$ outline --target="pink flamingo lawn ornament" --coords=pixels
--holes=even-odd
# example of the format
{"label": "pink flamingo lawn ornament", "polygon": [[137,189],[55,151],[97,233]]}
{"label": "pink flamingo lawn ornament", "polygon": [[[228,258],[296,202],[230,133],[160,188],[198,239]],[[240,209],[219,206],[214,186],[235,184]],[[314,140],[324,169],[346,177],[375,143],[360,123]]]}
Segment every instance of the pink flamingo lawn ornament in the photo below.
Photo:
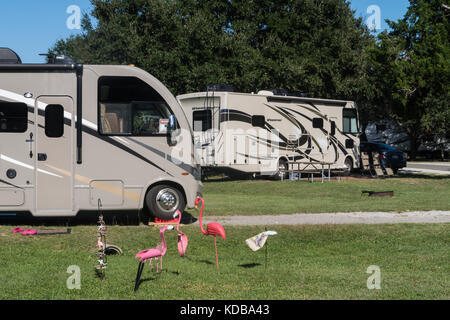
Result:
{"label": "pink flamingo lawn ornament", "polygon": [[186,250],[188,245],[188,240],[187,235],[180,231],[179,228],[180,222],[182,217],[182,213],[178,210],[177,209],[176,213],[179,217],[177,224],[178,240],[178,251],[180,255],[180,256],[184,258],[186,254]]}
{"label": "pink flamingo lawn ornament", "polygon": [[214,222],[212,222],[208,224],[205,232],[202,222],[202,217],[205,203],[203,198],[201,197],[197,197],[195,201],[195,206],[197,209],[199,201],[201,201],[202,205],[200,213],[199,220],[201,230],[204,235],[210,235],[214,236],[215,249],[216,259],[217,269],[219,269],[218,257],[216,240],[216,236],[219,235],[225,240],[226,234],[225,236],[225,231],[222,225],[218,223]]}
{"label": "pink flamingo lawn ornament", "polygon": [[149,265],[153,268],[152,259],[155,257],[157,270],[156,271],[158,274],[158,259],[160,259],[160,265],[162,271],[162,258],[166,253],[167,249],[166,240],[165,242],[164,232],[167,230],[172,230],[174,226],[167,226],[160,228],[160,234],[162,242],[158,244],[155,248],[144,250],[136,254],[136,258],[139,258],[139,263],[134,291],[137,291],[138,287],[139,287],[141,275],[146,262],[149,258]]}

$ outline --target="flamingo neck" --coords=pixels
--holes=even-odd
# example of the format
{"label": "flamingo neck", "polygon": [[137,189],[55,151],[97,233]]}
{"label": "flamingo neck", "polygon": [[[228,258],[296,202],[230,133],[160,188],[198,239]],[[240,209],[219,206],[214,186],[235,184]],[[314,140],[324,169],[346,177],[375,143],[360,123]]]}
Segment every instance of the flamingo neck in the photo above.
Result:
{"label": "flamingo neck", "polygon": [[200,200],[202,201],[202,205],[200,213],[199,220],[201,231],[204,235],[208,234],[204,229],[202,221],[202,217],[204,208],[204,201],[201,197]]}
{"label": "flamingo neck", "polygon": [[179,218],[177,224],[177,232],[181,232],[179,230],[179,227],[182,215],[181,211],[177,211],[179,215]]}
{"label": "flamingo neck", "polygon": [[161,237],[162,241],[162,255],[165,255],[167,248],[165,239],[164,235],[165,229],[164,230],[160,232]]}

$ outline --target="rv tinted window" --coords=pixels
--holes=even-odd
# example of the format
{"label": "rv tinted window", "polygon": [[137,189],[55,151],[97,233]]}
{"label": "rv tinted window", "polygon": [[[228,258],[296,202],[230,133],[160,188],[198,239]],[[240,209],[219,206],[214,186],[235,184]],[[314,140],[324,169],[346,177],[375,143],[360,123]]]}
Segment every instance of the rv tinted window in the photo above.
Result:
{"label": "rv tinted window", "polygon": [[265,117],[261,115],[255,115],[253,116],[252,117],[252,126],[257,127],[265,128]]}
{"label": "rv tinted window", "polygon": [[212,115],[211,110],[203,110],[199,111],[194,111],[193,114],[193,127],[195,132],[204,132],[211,129],[212,127]]}
{"label": "rv tinted window", "polygon": [[343,132],[346,133],[358,133],[357,113],[355,109],[343,109]]}
{"label": "rv tinted window", "polygon": [[47,137],[51,137],[56,138],[63,136],[64,132],[64,108],[60,105],[48,105],[45,109],[45,133]]}
{"label": "rv tinted window", "polygon": [[166,134],[169,115],[173,114],[170,108],[158,92],[142,80],[134,77],[101,77],[98,82],[99,116],[99,133],[107,135],[121,135],[144,136]]}
{"label": "rv tinted window", "polygon": [[333,121],[331,121],[331,126],[330,133],[333,137],[336,133],[336,123]]}
{"label": "rv tinted window", "polygon": [[323,119],[321,118],[313,118],[313,128],[315,128],[322,129],[323,127]]}
{"label": "rv tinted window", "polygon": [[27,132],[28,118],[27,120],[28,113],[28,109],[26,104],[22,103],[0,102],[0,132]]}
{"label": "rv tinted window", "polygon": [[354,146],[354,141],[351,139],[346,139],[345,143],[345,147],[348,148],[353,148]]}

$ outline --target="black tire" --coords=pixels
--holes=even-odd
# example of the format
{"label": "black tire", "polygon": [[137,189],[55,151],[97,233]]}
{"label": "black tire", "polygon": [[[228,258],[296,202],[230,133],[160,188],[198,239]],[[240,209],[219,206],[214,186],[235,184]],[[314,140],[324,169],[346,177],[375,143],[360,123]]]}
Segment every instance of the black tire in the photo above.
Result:
{"label": "black tire", "polygon": [[282,180],[286,180],[289,176],[287,172],[281,172],[281,169],[288,170],[288,164],[286,160],[284,159],[280,159],[278,163],[278,170],[276,174],[272,176],[273,179],[278,181]]}
{"label": "black tire", "polygon": [[186,202],[181,192],[176,188],[172,186],[166,185],[158,185],[150,189],[146,196],[145,201],[147,207],[149,211],[152,216],[157,217],[164,220],[172,220],[174,213],[179,209],[182,213],[185,208]]}
{"label": "black tire", "polygon": [[349,176],[353,171],[353,159],[351,157],[347,157],[344,162],[346,168],[344,172],[344,176]]}

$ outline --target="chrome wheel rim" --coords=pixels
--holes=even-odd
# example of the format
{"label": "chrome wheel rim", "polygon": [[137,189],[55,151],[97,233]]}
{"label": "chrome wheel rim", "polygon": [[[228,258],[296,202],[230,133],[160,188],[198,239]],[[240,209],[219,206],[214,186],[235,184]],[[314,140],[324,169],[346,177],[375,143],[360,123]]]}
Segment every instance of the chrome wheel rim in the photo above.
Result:
{"label": "chrome wheel rim", "polygon": [[179,199],[178,195],[176,191],[170,188],[165,188],[160,191],[159,192],[156,197],[156,203],[159,208],[160,209],[165,212],[170,212],[176,210],[179,204]]}
{"label": "chrome wheel rim", "polygon": [[279,174],[280,177],[284,177],[288,174],[285,172],[280,171],[282,170],[287,170],[287,164],[285,162],[281,162],[281,160],[278,165],[279,169],[278,168]]}
{"label": "chrome wheel rim", "polygon": [[349,158],[347,158],[344,164],[346,167],[346,171],[350,173],[352,171],[353,167],[353,163],[351,159]]}

